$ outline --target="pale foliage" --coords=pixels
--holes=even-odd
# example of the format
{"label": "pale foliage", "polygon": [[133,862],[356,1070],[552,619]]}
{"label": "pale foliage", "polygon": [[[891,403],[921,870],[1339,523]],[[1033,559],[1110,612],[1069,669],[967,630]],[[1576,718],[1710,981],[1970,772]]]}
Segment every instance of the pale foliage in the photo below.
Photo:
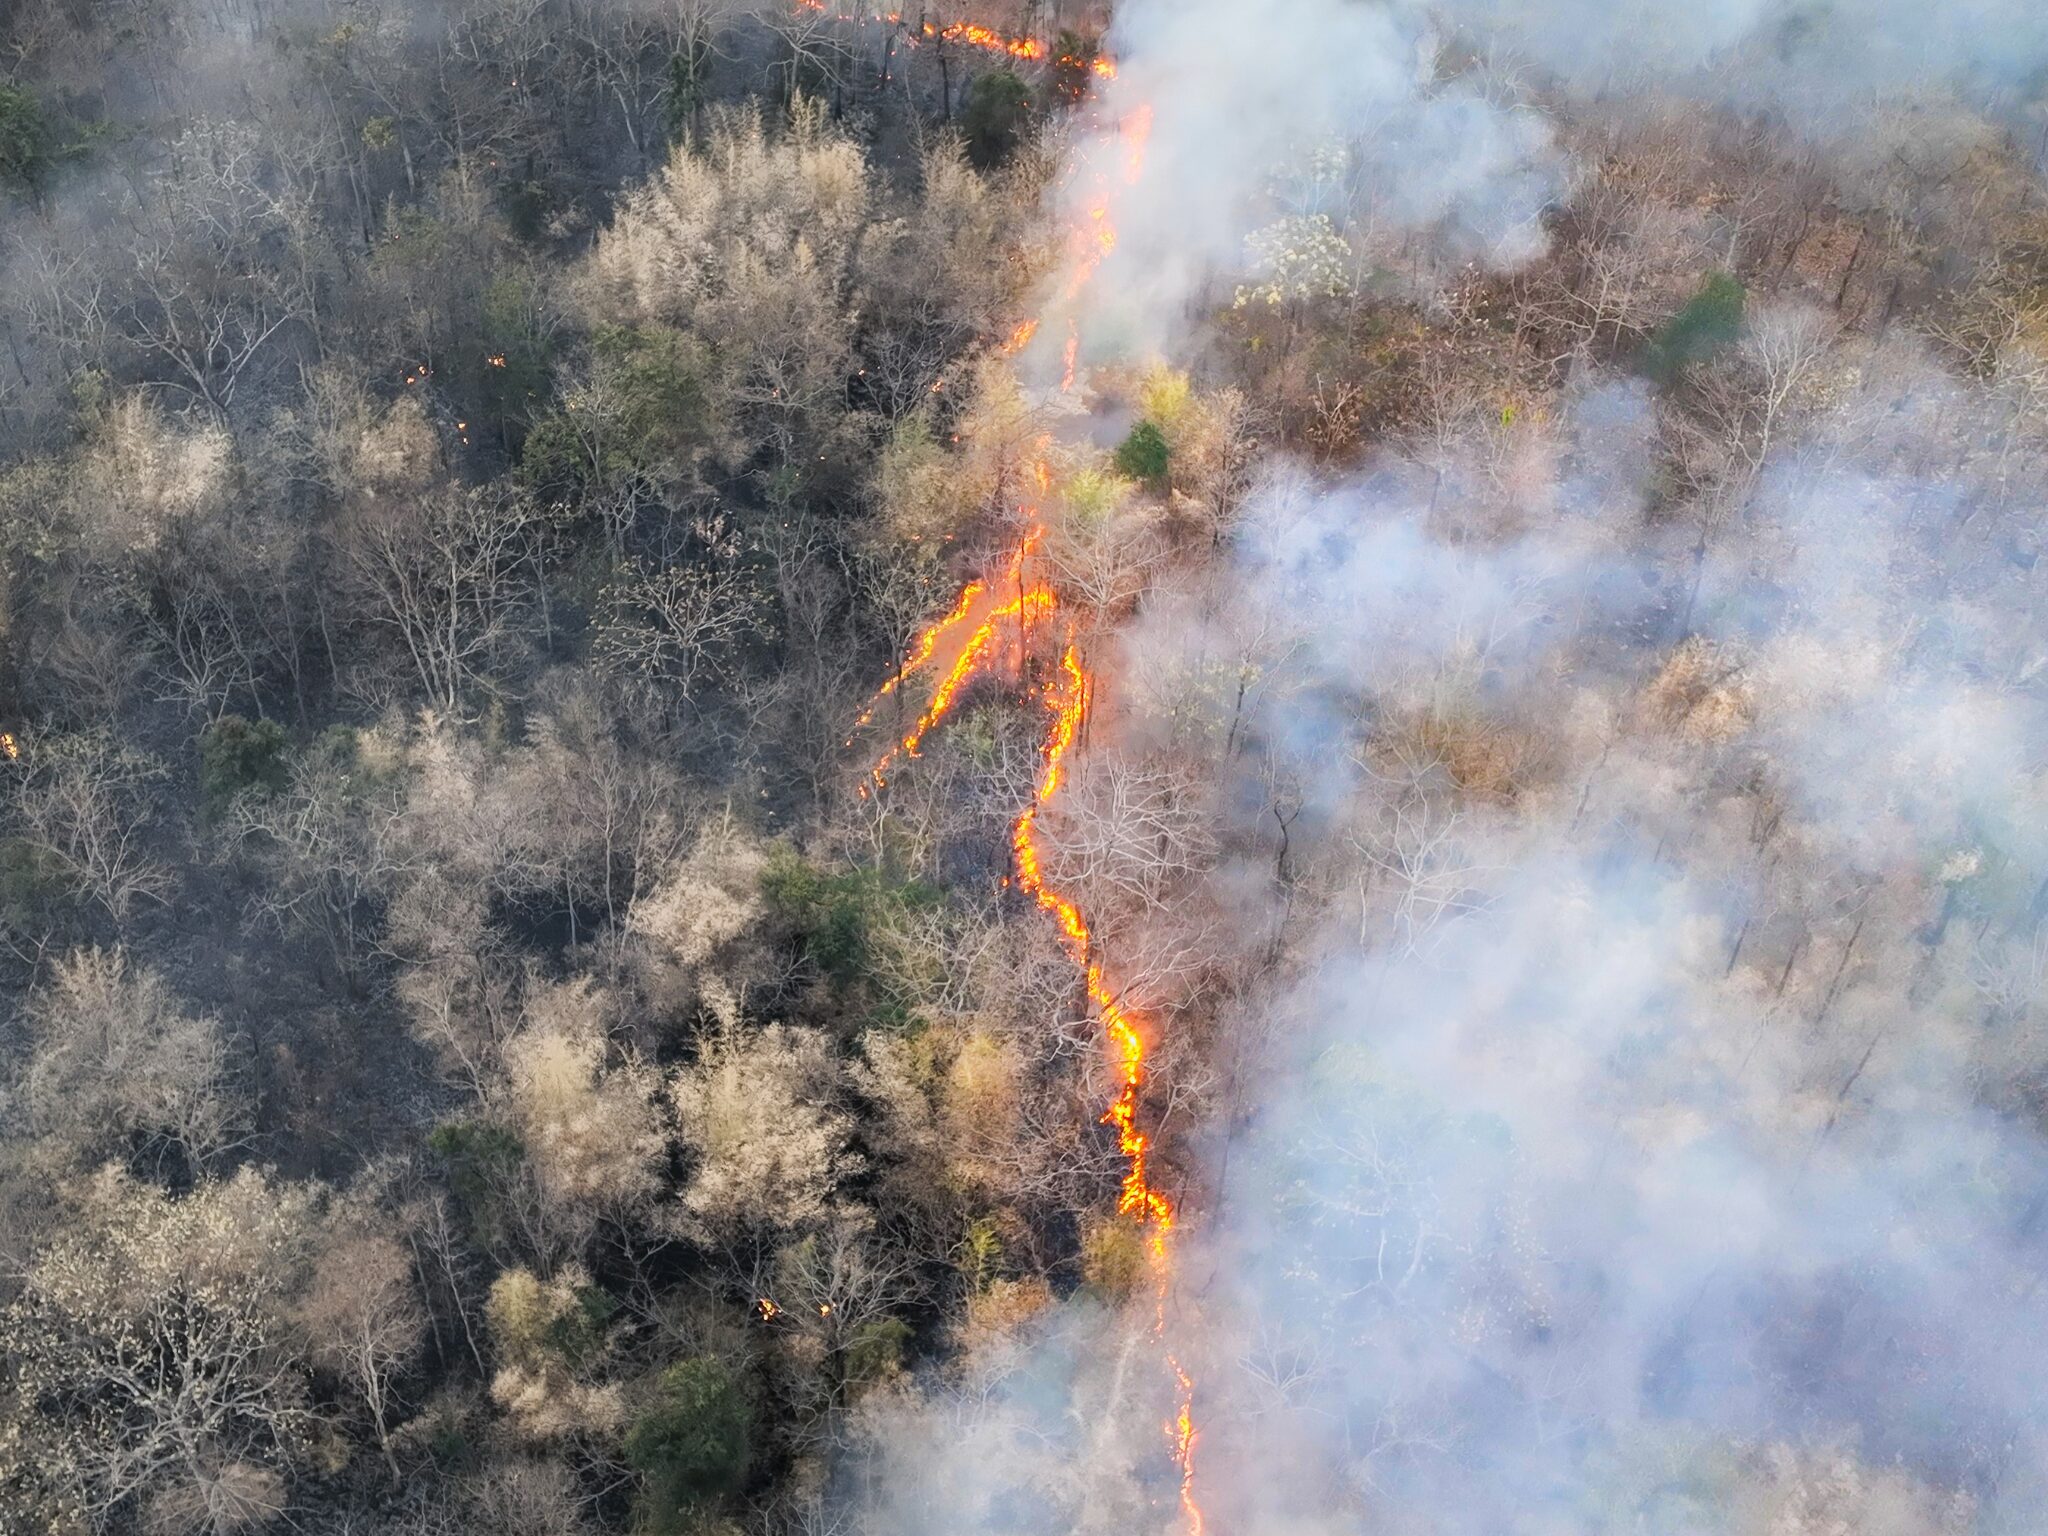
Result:
{"label": "pale foliage", "polygon": [[174,426],[140,394],[123,396],[106,412],[89,447],[77,459],[71,484],[75,514],[88,547],[96,557],[153,554],[180,525],[218,507],[227,493],[232,471],[232,445],[227,430],[218,424]]}
{"label": "pale foliage", "polygon": [[184,1011],[156,970],[130,965],[123,951],[91,948],[60,958],[30,1009],[37,1043],[25,1077],[23,1098],[43,1145],[69,1163],[114,1153],[131,1137],[146,1151],[176,1150],[194,1170],[202,1167],[235,1141],[241,1115],[229,1089],[226,1039],[218,1018]]}
{"label": "pale foliage", "polygon": [[1973,1501],[1967,1493],[1942,1491],[1915,1480],[1905,1469],[1867,1466],[1847,1450],[1836,1448],[1802,1452],[1784,1444],[1762,1451],[1754,1480],[1740,1491],[1732,1527],[1741,1536],[1836,1536],[1853,1531],[1858,1536],[1963,1536],[1975,1527]]}
{"label": "pale foliage", "polygon": [[1274,309],[1288,303],[1340,297],[1352,291],[1355,260],[1351,249],[1327,214],[1288,215],[1251,234],[1246,241],[1250,281],[1237,286],[1233,303],[1237,309],[1259,304]]}
{"label": "pale foliage", "polygon": [[173,1198],[108,1167],[77,1192],[77,1217],[32,1257],[18,1295],[0,1318],[8,1371],[0,1395],[0,1515],[13,1503],[36,1512],[29,1528],[57,1526],[67,1511],[98,1519],[133,1499],[146,1503],[158,1530],[224,1535],[268,1511],[280,1475],[300,1453],[312,1421],[294,1359],[289,1307],[305,1276],[312,1236],[311,1196],[251,1170]]}
{"label": "pale foliage", "polygon": [[609,1436],[624,1423],[625,1405],[618,1386],[586,1379],[591,1361],[570,1361],[554,1340],[580,1307],[590,1282],[579,1266],[569,1264],[545,1281],[522,1267],[506,1271],[491,1286],[486,1313],[500,1365],[489,1386],[492,1397],[521,1436],[540,1441]]}
{"label": "pale foliage", "polygon": [[878,1110],[866,1129],[867,1140],[885,1166],[885,1184],[895,1202],[938,1208],[968,1200],[1012,1200],[1029,1197],[1046,1148],[1026,1124],[1029,1083],[1028,1065],[1015,1045],[990,1029],[931,1025],[912,1036],[872,1030],[862,1039],[862,1056],[853,1073],[861,1095]]}
{"label": "pale foliage", "polygon": [[897,423],[877,459],[873,488],[880,516],[890,538],[890,553],[896,554],[900,545],[934,544],[953,536],[973,505],[962,498],[958,463],[938,445],[926,415],[916,414]]}
{"label": "pale foliage", "polygon": [[630,923],[635,930],[662,944],[678,963],[694,967],[707,963],[718,951],[752,929],[763,915],[758,883],[765,860],[758,846],[722,824],[705,830],[691,856],[635,907]]}
{"label": "pale foliage", "polygon": [[359,426],[351,461],[352,481],[370,494],[401,495],[421,493],[438,477],[442,469],[440,442],[417,394],[408,394],[397,399],[378,417]]}
{"label": "pale foliage", "polygon": [[608,1066],[602,1000],[587,977],[566,984],[538,988],[527,998],[527,1025],[506,1047],[510,1110],[542,1192],[565,1211],[591,1214],[639,1206],[652,1196],[664,1140],[654,1105],[656,1086],[652,1074],[632,1062]]}
{"label": "pale foliage", "polygon": [[757,434],[789,453],[804,430],[830,431],[842,418],[858,302],[851,289],[854,260],[872,196],[865,160],[858,146],[831,128],[818,105],[799,101],[787,131],[771,136],[755,111],[722,114],[700,150],[680,144],[659,176],[630,193],[591,258],[592,306],[609,321],[660,322],[687,327],[720,355],[731,399],[743,409]]}
{"label": "pale foliage", "polygon": [[751,1034],[728,1024],[707,1038],[697,1061],[674,1075],[669,1088],[682,1139],[694,1162],[682,1194],[682,1218],[689,1231],[712,1237],[731,1237],[750,1231],[793,1231],[815,1225],[831,1211],[841,1184],[860,1170],[860,1158],[849,1149],[855,1121],[839,1103],[842,1069],[826,1037],[816,1031],[776,1024]]}
{"label": "pale foliage", "polygon": [[866,217],[870,195],[866,166],[858,146],[828,130],[821,112],[805,105],[786,135],[770,137],[757,112],[720,115],[701,153],[680,145],[659,175],[627,196],[612,227],[600,237],[593,260],[593,276],[604,292],[610,316],[642,320],[687,321],[697,305],[713,299],[728,286],[735,270],[751,260],[807,253],[806,260],[845,263]]}
{"label": "pale foliage", "polygon": [[1643,702],[1652,722],[1688,741],[1704,745],[1725,742],[1744,733],[1755,720],[1755,695],[1739,662],[1711,642],[1695,637],[1683,642],[1667,660],[1645,690]]}

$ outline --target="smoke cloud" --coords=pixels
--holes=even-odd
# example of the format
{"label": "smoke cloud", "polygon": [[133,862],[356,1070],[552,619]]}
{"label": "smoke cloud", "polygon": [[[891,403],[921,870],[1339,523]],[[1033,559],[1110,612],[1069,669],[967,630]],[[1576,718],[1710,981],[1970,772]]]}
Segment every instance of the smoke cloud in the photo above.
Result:
{"label": "smoke cloud", "polygon": [[[1403,7],[1311,0],[1274,9],[1219,0],[1167,3],[1119,5],[1105,44],[1118,61],[1118,76],[1102,89],[1094,130],[1073,146],[1058,213],[1063,224],[1093,233],[1096,209],[1113,204],[1116,242],[1080,296],[1060,295],[1051,318],[1077,321],[1085,359],[1182,354],[1190,304],[1229,292],[1218,285],[1279,266],[1298,281],[1355,284],[1371,279],[1374,264],[1418,239],[1439,260],[1512,267],[1542,251],[1541,213],[1563,187],[1565,167],[1539,114],[1488,93],[1484,75],[1447,76],[1440,66],[1438,33],[1420,13]],[[1345,227],[1373,232],[1323,273],[1316,264],[1317,235]],[[1054,348],[1062,327],[1045,331]]]}
{"label": "smoke cloud", "polygon": [[[1231,1078],[1201,1153],[1214,1205],[1195,1214],[1169,1319],[1201,1385],[1200,1475],[1213,1529],[1235,1532],[2019,1532],[2037,1528],[2048,1437],[2042,1394],[2048,1150],[2042,1131],[2048,870],[2040,769],[2048,739],[2033,469],[1999,391],[1957,378],[1910,341],[1845,342],[1802,387],[1807,416],[1720,501],[1672,509],[1647,387],[1586,374],[1557,423],[1481,423],[1431,465],[1392,455],[1337,485],[1276,465],[1234,534],[1225,567],[1153,595],[1121,638],[1118,737],[1090,750],[1175,753],[1216,776],[1231,822],[1209,894],[1256,936],[1212,1032]],[[1352,237],[1346,284],[1373,282],[1388,251],[1510,269],[1542,252],[1544,215],[1571,177],[1546,121],[1480,68],[1445,69],[1443,45],[1534,61],[1568,90],[1620,92],[1639,82],[1718,103],[1771,102],[1817,135],[1849,133],[1897,92],[2016,99],[2048,56],[2048,19],[2027,6],[1449,4],[1422,11],[1360,4],[1242,5],[1121,6],[1108,132],[1077,145],[1066,212],[1079,219],[1113,186],[1118,239],[1079,301],[1083,358],[1193,352],[1187,317],[1258,277],[1261,231],[1322,216]],[[862,1509],[874,1531],[1156,1529],[1171,1517],[1147,1387],[1130,1375],[1135,1322],[1082,1302],[1063,1309],[1032,1344],[871,1422],[881,1475]],[[1516,434],[1541,440],[1542,484],[1504,487],[1497,460]],[[1752,339],[1821,321],[1770,311],[1749,318]]]}

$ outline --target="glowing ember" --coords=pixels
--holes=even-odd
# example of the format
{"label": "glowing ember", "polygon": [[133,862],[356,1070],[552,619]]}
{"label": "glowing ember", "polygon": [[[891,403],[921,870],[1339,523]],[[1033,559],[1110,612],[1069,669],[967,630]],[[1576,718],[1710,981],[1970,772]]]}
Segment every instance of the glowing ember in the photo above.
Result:
{"label": "glowing ember", "polygon": [[9,761],[17,761],[20,756],[20,750],[15,737],[11,732],[0,732],[0,755],[4,755],[5,759]]}
{"label": "glowing ember", "polygon": [[779,1316],[782,1310],[772,1299],[763,1296],[757,1298],[754,1309],[760,1321],[769,1322]]}

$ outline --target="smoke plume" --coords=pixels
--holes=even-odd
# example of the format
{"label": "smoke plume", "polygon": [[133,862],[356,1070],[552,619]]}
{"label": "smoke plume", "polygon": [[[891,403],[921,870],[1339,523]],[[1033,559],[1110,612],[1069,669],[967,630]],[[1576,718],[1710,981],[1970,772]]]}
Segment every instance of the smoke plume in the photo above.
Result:
{"label": "smoke plume", "polygon": [[[2048,1436],[2040,1391],[2048,1154],[2041,1132],[2044,712],[2035,469],[2019,467],[2011,402],[1896,339],[1809,349],[1796,428],[1674,515],[1647,387],[1585,369],[1557,423],[1481,422],[1427,466],[1394,453],[1336,484],[1273,465],[1217,571],[1152,594],[1122,638],[1119,736],[1093,750],[1170,751],[1213,774],[1232,821],[1209,893],[1275,958],[1232,988],[1213,1029],[1229,1080],[1200,1152],[1212,1186],[1172,1307],[1203,1390],[1200,1474],[1213,1528],[1235,1532],[2016,1532],[2035,1528]],[[1330,292],[1465,262],[1510,269],[1535,257],[1571,172],[1542,116],[1498,84],[1517,60],[1566,93],[1654,89],[1727,106],[1769,105],[1818,138],[1842,138],[1903,98],[1969,100],[2008,114],[2048,54],[2048,23],[2030,6],[1476,4],[1418,9],[1354,4],[1121,6],[1105,131],[1074,147],[1070,216],[1120,178],[1116,243],[1079,299],[1084,358],[1196,353],[1188,316],[1259,283],[1263,230],[1343,230],[1352,260]],[[876,1531],[1163,1528],[1171,1503],[1118,1414],[1130,1324],[1077,1302],[1028,1347],[877,1418]],[[1820,316],[1753,312],[1743,354],[1764,369]],[[1533,446],[1541,483],[1503,483],[1502,456]]]}

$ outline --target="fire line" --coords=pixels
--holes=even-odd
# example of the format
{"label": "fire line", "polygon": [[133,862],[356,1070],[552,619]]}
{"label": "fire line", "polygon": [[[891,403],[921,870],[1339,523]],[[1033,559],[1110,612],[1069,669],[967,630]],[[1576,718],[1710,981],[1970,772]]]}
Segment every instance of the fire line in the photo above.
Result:
{"label": "fire line", "polygon": [[[1100,1119],[1114,1130],[1124,1166],[1116,1210],[1147,1233],[1146,1251],[1154,1282],[1154,1332],[1174,1384],[1174,1415],[1162,1428],[1179,1477],[1178,1500],[1186,1536],[1205,1536],[1205,1516],[1196,1494],[1195,1457],[1200,1435],[1194,1412],[1195,1383],[1166,1338],[1177,1208],[1152,1181],[1154,1141],[1139,1119],[1148,1070],[1147,1021],[1111,986],[1092,928],[1078,904],[1048,881],[1037,835],[1039,818],[1062,790],[1094,695],[1094,682],[1070,629],[1060,646],[1056,675],[1038,693],[1051,718],[1031,803],[1012,822],[1011,840],[1017,886],[1054,920],[1062,947],[1080,970],[1088,1000],[1100,1019],[1117,1086]],[[1011,620],[1017,624],[1020,658],[1029,645],[1030,631],[1058,615],[1058,596],[1050,584],[1025,578],[1025,564],[1046,531],[1035,519],[999,577],[978,577],[964,584],[949,611],[917,635],[894,676],[882,685],[855,722],[856,733],[906,678],[932,665],[943,669],[918,720],[882,754],[859,789],[863,797],[882,788],[898,756],[916,757],[926,736],[952,712],[968,684],[1004,654],[998,638]],[[1116,244],[1113,177],[1098,173],[1092,197],[1068,234],[1069,272],[1057,292],[1066,319],[1061,392],[1073,390],[1080,346],[1075,304]],[[1120,180],[1127,186],[1140,178],[1151,122],[1151,107],[1144,104],[1117,128],[1128,142]],[[927,25],[923,32],[1036,59],[1041,56],[986,28],[957,26],[938,31]],[[1035,316],[1015,327],[997,355],[1013,356],[1029,344],[1040,325]],[[1052,470],[1042,457],[1032,467],[1039,491],[1051,490]],[[1114,79],[1115,65],[1104,58],[1095,64],[1097,74]]]}

